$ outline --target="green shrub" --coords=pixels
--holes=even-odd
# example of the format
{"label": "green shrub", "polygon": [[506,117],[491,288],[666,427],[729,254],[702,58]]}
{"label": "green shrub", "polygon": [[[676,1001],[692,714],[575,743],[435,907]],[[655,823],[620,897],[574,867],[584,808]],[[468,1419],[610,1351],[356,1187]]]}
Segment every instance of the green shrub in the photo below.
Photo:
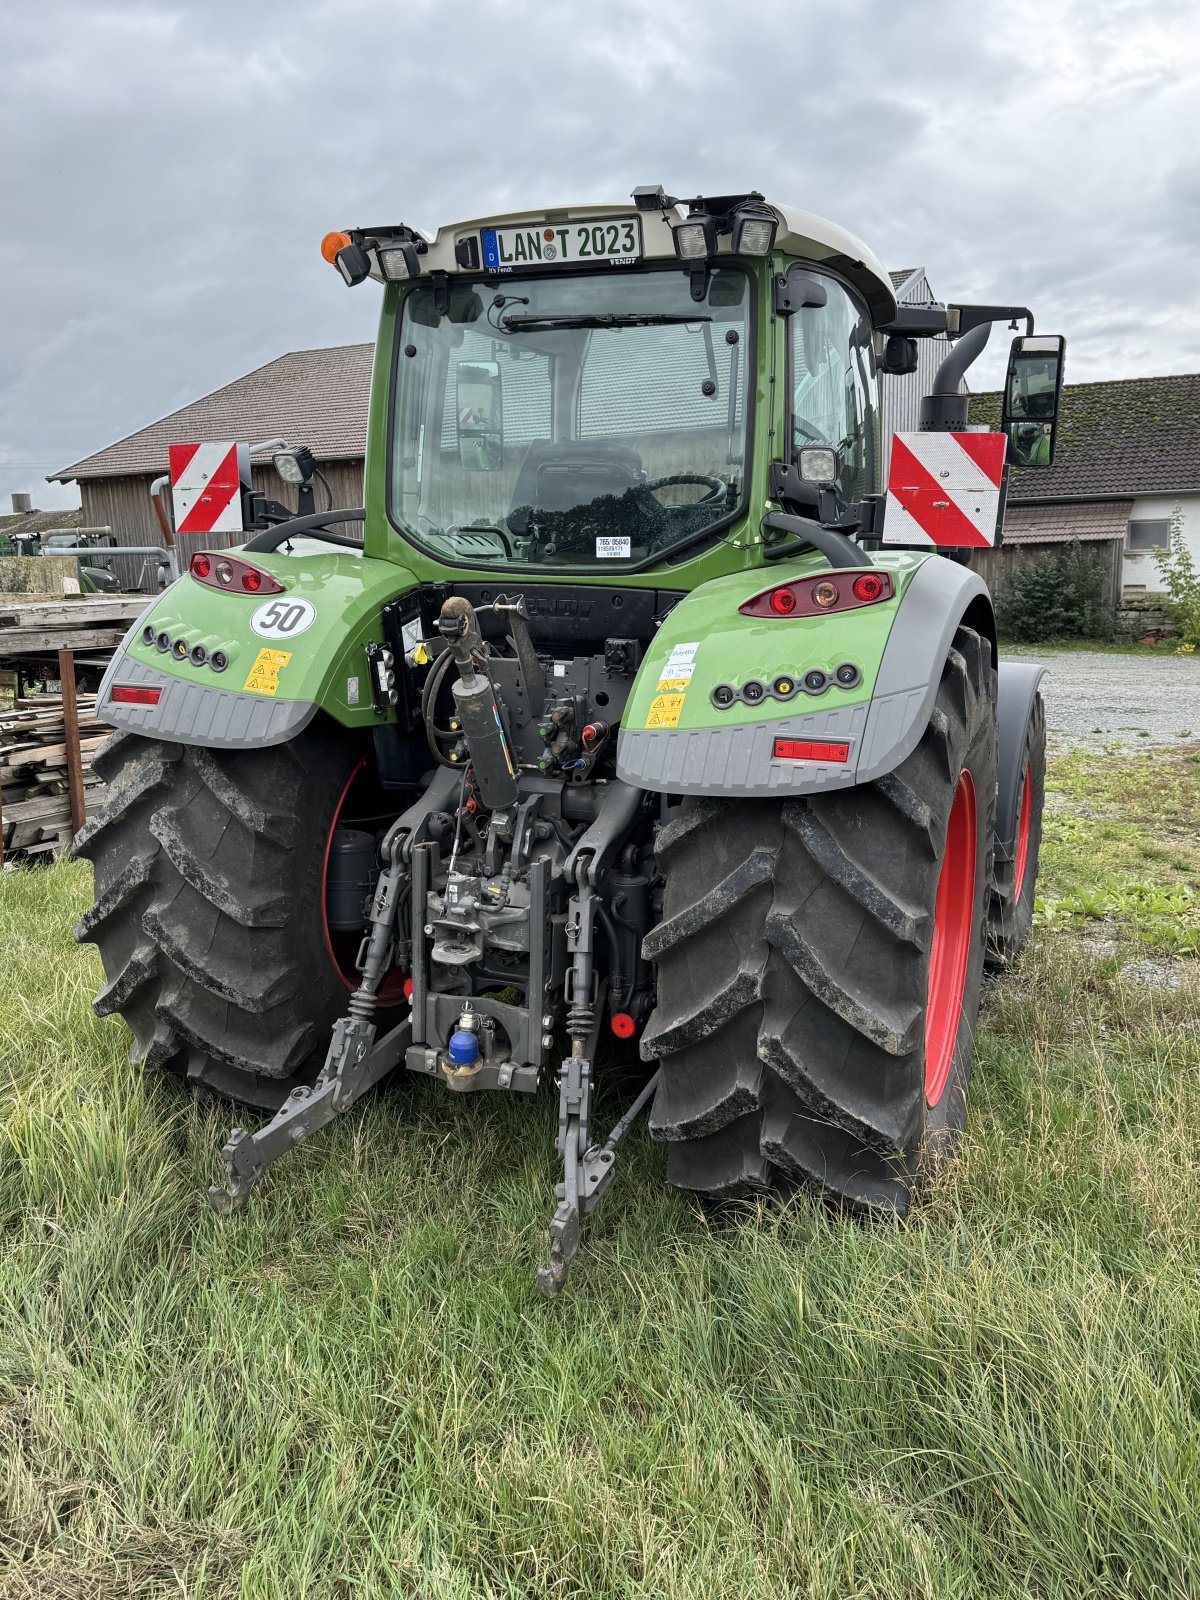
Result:
{"label": "green shrub", "polygon": [[1182,508],[1176,504],[1171,517],[1169,545],[1165,548],[1156,548],[1154,552],[1155,561],[1165,589],[1163,608],[1178,625],[1185,645],[1200,646],[1200,576],[1193,556],[1184,538]]}
{"label": "green shrub", "polygon": [[997,597],[998,625],[1003,636],[1013,641],[1037,643],[1058,639],[1112,639],[1119,629],[1114,608],[1104,599],[1105,577],[1103,564],[1092,558],[1077,539],[1054,551],[1016,567],[1004,583]]}

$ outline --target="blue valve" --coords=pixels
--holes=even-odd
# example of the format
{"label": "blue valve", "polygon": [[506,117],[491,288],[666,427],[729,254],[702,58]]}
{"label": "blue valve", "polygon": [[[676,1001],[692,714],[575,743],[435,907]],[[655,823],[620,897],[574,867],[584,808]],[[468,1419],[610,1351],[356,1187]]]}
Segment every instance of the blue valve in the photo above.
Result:
{"label": "blue valve", "polygon": [[465,1067],[473,1065],[479,1058],[479,1042],[475,1033],[466,1029],[460,1028],[451,1035],[447,1052],[450,1062],[457,1067]]}

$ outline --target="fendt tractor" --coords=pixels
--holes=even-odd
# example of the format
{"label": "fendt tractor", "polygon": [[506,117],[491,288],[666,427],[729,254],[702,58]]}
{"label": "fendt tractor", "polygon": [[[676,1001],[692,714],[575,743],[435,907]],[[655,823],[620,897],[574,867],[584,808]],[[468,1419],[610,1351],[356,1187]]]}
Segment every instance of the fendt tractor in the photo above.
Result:
{"label": "fendt tractor", "polygon": [[[1007,464],[1050,464],[1061,392],[1063,339],[1036,337],[1025,306],[898,305],[887,270],[841,228],[753,193],[679,201],[652,184],[624,204],[525,211],[424,232],[401,224],[328,234],[321,251],[347,285],[380,280],[384,298],[372,380],[363,509],[314,510],[309,452],[282,452],[279,473],[302,486],[299,515],[243,485],[236,498],[244,544],[200,553],[133,626],[104,677],[97,711],[118,729],[96,762],[108,792],[76,846],[95,865],[96,901],[75,932],[99,945],[107,978],[95,1010],[126,1017],[134,1059],[271,1116],[255,1131],[233,1130],[210,1201],[221,1211],[244,1203],[268,1166],[398,1068],[461,1092],[528,1094],[557,1076],[561,1174],[541,1288],[556,1292],[579,1245],[581,1221],[611,1185],[619,1140],[645,1106],[672,1185],[715,1199],[809,1187],[858,1213],[900,1215],[962,1130],[984,967],[1010,964],[1030,929],[1040,832],[1045,736],[1037,666],[998,662],[993,601],[967,554],[1000,540]],[[969,428],[962,378],[998,321],[1015,328],[998,434]],[[916,372],[918,340],[942,337],[946,352],[915,431],[883,438],[878,375]],[[653,1074],[606,1139],[592,1125],[595,1061],[642,1059]]]}

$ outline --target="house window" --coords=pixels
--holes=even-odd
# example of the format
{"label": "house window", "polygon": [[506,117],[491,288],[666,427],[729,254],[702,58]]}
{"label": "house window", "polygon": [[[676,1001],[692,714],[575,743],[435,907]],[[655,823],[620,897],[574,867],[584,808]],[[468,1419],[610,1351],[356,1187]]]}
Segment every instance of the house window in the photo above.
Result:
{"label": "house window", "polygon": [[1149,552],[1157,548],[1168,548],[1170,543],[1170,521],[1164,518],[1131,520],[1128,529],[1127,550],[1132,553]]}

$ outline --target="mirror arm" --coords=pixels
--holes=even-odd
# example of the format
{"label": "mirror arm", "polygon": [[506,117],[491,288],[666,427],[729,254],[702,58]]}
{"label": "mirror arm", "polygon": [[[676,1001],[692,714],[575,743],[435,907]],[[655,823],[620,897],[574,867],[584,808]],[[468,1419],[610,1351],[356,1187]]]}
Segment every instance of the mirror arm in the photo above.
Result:
{"label": "mirror arm", "polygon": [[775,561],[799,554],[810,548],[815,548],[828,559],[832,567],[871,567],[873,563],[868,555],[846,535],[835,528],[784,513],[770,513],[763,518],[762,526],[792,534],[793,540],[785,544],[764,547],[763,556],[766,561]]}
{"label": "mirror arm", "polygon": [[951,305],[946,308],[946,330],[951,337],[961,337],[981,325],[1005,321],[1015,325],[1017,320],[1023,318],[1026,322],[1026,336],[1032,336],[1034,329],[1034,314],[1026,307],[1020,306]]}

